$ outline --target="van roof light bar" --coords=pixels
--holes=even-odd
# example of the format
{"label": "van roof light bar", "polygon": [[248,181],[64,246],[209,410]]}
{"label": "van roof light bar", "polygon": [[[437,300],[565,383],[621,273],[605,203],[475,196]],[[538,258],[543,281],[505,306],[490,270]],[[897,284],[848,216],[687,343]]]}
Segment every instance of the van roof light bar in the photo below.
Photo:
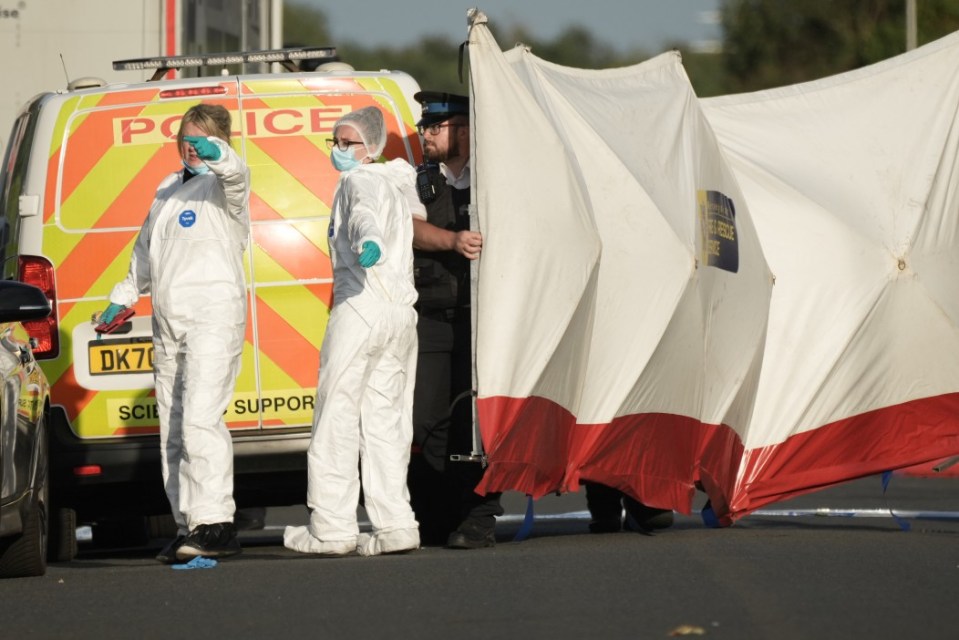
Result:
{"label": "van roof light bar", "polygon": [[307,60],[335,61],[337,56],[335,47],[298,47],[244,52],[232,52],[130,59],[113,61],[113,70],[140,70],[155,69],[151,81],[159,80],[167,71],[191,67],[220,66],[231,64],[254,63],[278,63],[291,72],[299,71],[296,62]]}

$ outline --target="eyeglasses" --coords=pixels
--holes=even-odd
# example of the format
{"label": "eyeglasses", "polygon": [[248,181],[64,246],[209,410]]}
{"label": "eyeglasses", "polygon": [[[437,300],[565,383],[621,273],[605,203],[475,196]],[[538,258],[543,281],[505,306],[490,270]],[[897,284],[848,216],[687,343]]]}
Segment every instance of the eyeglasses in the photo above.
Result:
{"label": "eyeglasses", "polygon": [[335,138],[326,138],[327,148],[332,149],[335,147],[341,151],[347,151],[350,146],[361,145],[365,144],[361,141],[352,141]]}
{"label": "eyeglasses", "polygon": [[441,124],[423,125],[417,126],[417,130],[420,135],[427,133],[431,135],[438,135],[442,128],[451,127],[463,127],[469,125],[450,123],[439,123]]}

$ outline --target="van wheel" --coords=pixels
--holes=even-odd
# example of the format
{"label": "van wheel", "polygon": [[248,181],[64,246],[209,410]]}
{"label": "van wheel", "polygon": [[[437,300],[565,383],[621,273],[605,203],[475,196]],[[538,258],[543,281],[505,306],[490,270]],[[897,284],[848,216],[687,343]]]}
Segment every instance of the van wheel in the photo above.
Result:
{"label": "van wheel", "polygon": [[0,578],[39,576],[44,575],[46,570],[46,529],[45,516],[42,506],[38,501],[34,500],[24,519],[22,533],[3,543],[0,549]]}
{"label": "van wheel", "polygon": [[78,543],[76,534],[77,524],[75,509],[52,506],[49,527],[47,555],[50,562],[68,562],[74,559],[78,552]]}

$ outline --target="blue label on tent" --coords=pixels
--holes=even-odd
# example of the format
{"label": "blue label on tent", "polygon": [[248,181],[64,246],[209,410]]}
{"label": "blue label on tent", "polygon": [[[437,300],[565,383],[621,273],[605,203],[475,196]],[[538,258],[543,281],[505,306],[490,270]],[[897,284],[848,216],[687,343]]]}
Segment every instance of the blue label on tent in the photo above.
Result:
{"label": "blue label on tent", "polygon": [[732,199],[720,192],[709,190],[698,190],[697,197],[702,244],[703,264],[725,270],[734,273],[738,272],[738,239],[735,221],[735,206]]}
{"label": "blue label on tent", "polygon": [[179,216],[179,224],[183,227],[187,228],[193,226],[196,221],[196,213],[191,210],[184,210]]}

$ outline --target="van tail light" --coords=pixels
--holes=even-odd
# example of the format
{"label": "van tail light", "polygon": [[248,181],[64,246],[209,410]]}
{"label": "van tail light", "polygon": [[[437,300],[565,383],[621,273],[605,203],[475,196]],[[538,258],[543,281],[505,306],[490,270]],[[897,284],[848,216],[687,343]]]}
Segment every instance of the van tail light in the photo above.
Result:
{"label": "van tail light", "polygon": [[18,279],[22,282],[32,285],[42,290],[51,303],[52,310],[50,315],[44,319],[24,322],[23,326],[36,343],[33,353],[36,359],[51,359],[59,356],[59,333],[55,276],[53,265],[47,259],[36,256],[20,256],[18,263]]}

